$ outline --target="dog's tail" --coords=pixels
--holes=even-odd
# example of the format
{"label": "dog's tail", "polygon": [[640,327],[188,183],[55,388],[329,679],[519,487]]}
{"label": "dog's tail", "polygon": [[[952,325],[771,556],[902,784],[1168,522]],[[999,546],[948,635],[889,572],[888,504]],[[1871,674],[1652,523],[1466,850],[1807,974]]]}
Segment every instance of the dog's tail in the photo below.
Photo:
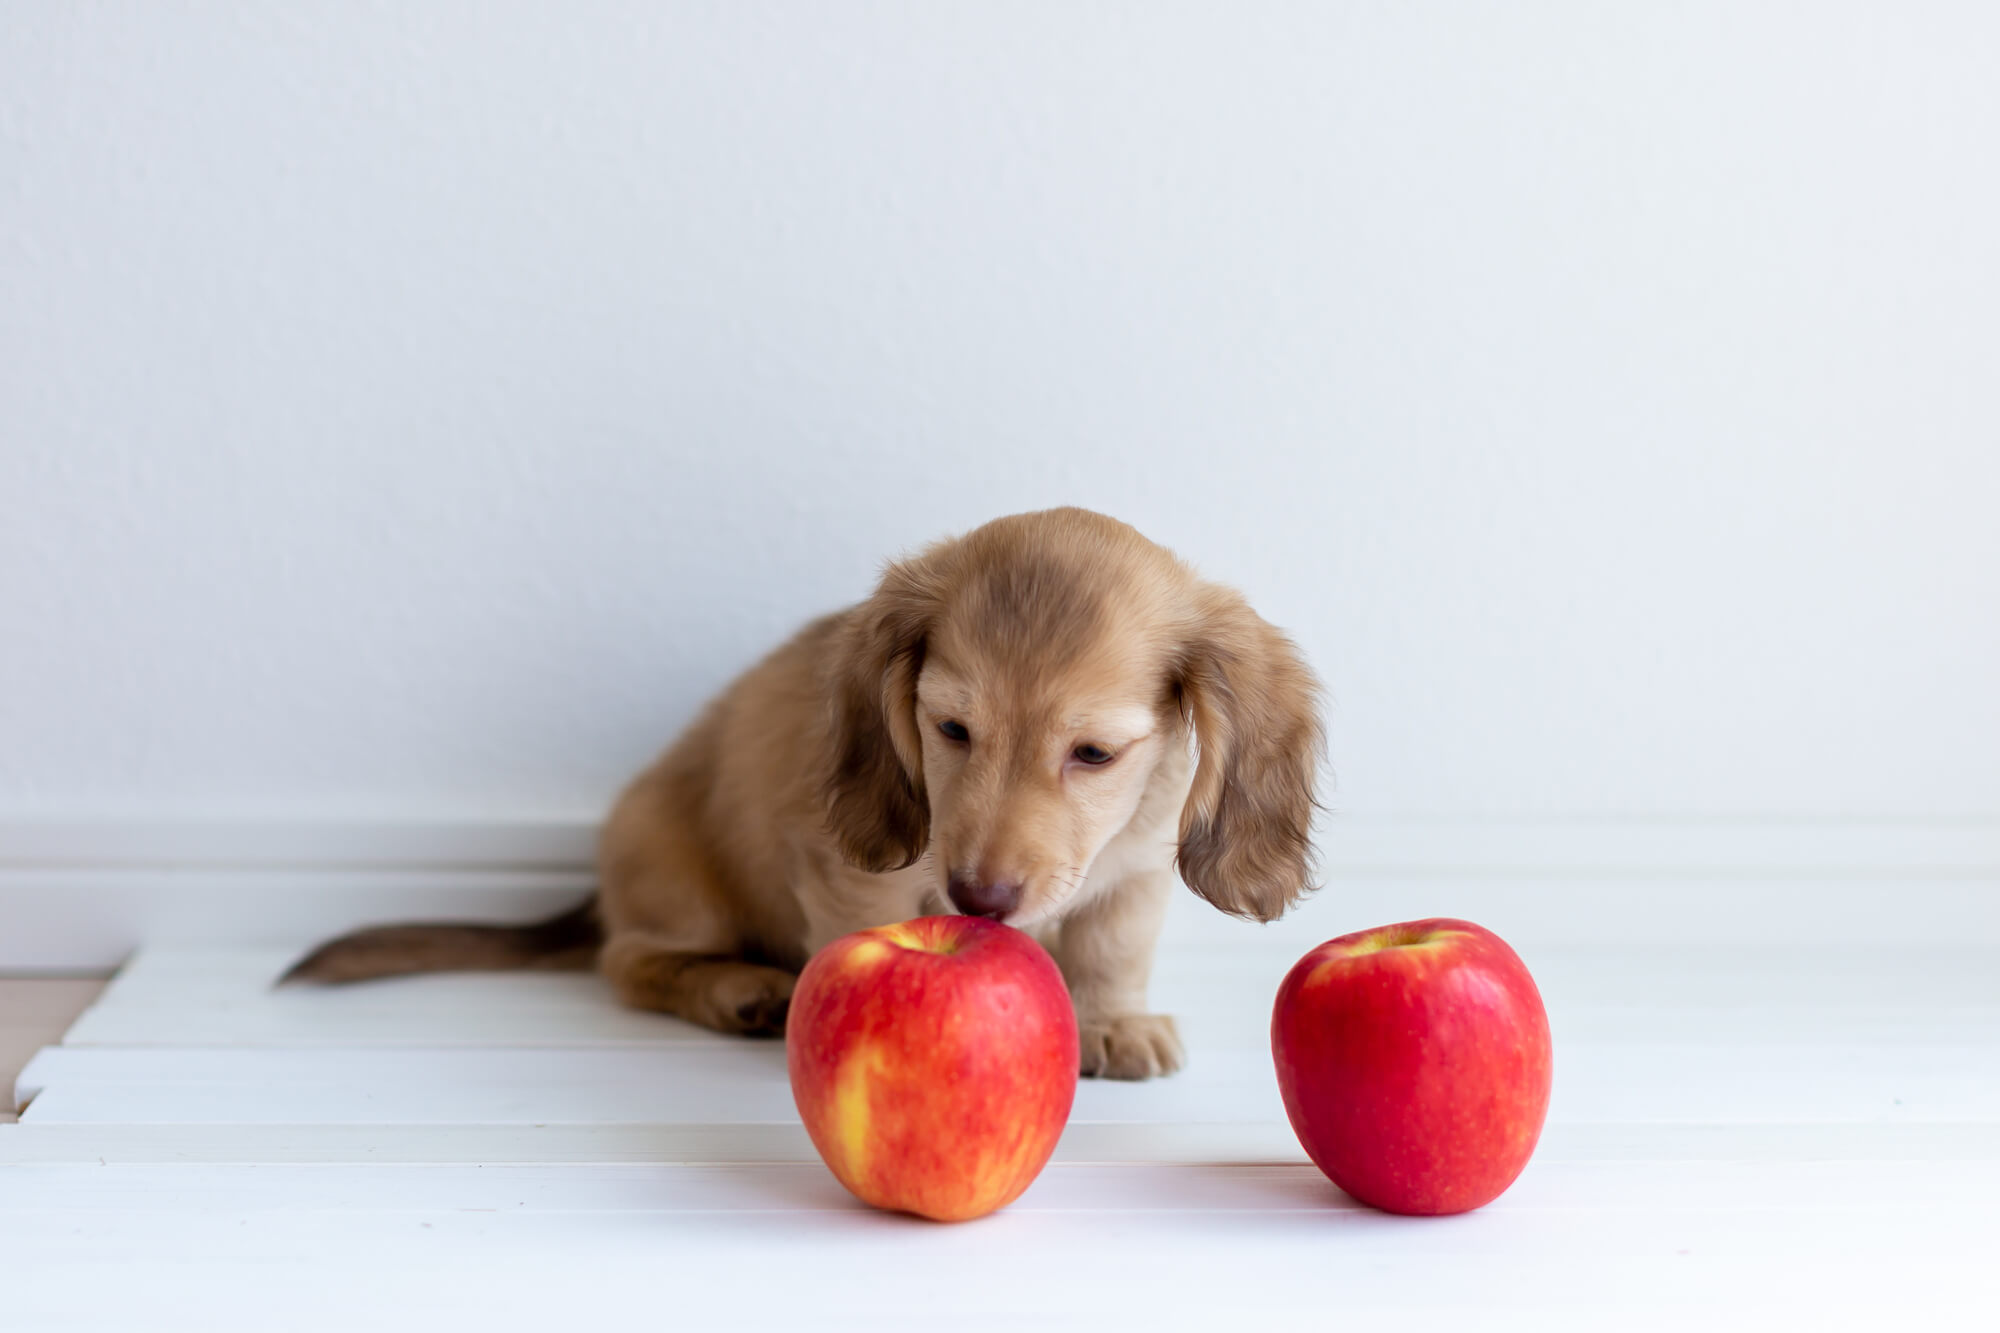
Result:
{"label": "dog's tail", "polygon": [[545,920],[518,926],[452,923],[414,923],[365,928],[320,945],[286,972],[278,984],[309,983],[337,984],[425,972],[588,968],[603,939],[594,898]]}

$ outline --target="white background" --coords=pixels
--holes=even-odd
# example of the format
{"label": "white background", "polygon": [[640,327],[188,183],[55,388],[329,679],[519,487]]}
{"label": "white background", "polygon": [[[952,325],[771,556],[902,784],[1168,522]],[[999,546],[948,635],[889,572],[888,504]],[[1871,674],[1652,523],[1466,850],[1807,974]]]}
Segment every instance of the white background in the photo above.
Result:
{"label": "white background", "polygon": [[0,42],[0,818],[139,814],[591,816],[716,686],[807,617],[863,595],[883,557],[1004,512],[1071,501],[1117,513],[1229,582],[1298,636],[1334,690],[1335,808],[1360,815],[1964,817],[2000,815],[2000,312],[2000,11],[1981,4],[1426,5],[158,4],[8,5]]}

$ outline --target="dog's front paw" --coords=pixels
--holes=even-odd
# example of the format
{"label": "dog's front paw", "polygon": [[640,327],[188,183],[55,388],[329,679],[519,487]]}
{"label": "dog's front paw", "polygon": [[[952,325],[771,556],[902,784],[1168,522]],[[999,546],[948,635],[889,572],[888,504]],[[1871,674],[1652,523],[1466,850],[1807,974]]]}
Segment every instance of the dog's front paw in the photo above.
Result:
{"label": "dog's front paw", "polygon": [[1086,1076],[1128,1080],[1140,1080],[1173,1073],[1184,1064],[1184,1053],[1173,1018],[1165,1015],[1134,1014],[1080,1022],[1081,1073]]}

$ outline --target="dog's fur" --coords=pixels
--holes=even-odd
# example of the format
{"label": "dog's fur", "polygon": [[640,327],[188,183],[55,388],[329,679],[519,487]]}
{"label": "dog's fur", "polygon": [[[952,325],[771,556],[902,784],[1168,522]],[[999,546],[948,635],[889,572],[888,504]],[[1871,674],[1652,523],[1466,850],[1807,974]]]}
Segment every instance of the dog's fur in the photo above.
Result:
{"label": "dog's fur", "polygon": [[530,927],[400,926],[361,932],[321,947],[287,978],[338,982],[428,969],[582,965],[592,954],[621,1000],[733,1033],[779,1033],[797,972],[813,952],[842,933],[950,909],[947,880],[1019,886],[1019,899],[1001,919],[1038,935],[1059,960],[1079,1014],[1083,1073],[1138,1079],[1175,1070],[1183,1056],[1171,1018],[1148,1013],[1144,993],[1176,865],[1188,886],[1224,912],[1261,921],[1275,918],[1309,888],[1309,828],[1321,740],[1316,683],[1291,642],[1227,589],[1201,581],[1175,557],[1120,522],[1080,509],[1063,509],[1003,518],[890,567],[871,599],[814,623],[735,682],[619,800],[601,836],[597,902]]}

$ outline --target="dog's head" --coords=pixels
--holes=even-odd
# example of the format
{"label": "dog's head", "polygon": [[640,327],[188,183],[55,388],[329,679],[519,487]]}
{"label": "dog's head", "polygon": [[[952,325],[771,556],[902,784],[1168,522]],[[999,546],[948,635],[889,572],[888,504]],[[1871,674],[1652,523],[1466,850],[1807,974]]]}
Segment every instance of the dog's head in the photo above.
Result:
{"label": "dog's head", "polygon": [[[908,866],[928,851],[942,887],[958,909],[1028,927],[1058,915],[1082,884],[1098,854],[1166,782],[1188,783],[1178,826],[1178,867],[1191,889],[1225,912],[1260,920],[1276,918],[1310,886],[1310,818],[1321,737],[1315,680],[1290,641],[1227,589],[1200,581],[1179,560],[1122,523],[1084,510],[1062,509],[1001,519],[890,567],[873,597],[842,619],[824,670],[831,700],[824,788],[831,828],[850,862],[876,872]],[[1199,753],[1190,783],[1185,764],[1191,740]]]}

